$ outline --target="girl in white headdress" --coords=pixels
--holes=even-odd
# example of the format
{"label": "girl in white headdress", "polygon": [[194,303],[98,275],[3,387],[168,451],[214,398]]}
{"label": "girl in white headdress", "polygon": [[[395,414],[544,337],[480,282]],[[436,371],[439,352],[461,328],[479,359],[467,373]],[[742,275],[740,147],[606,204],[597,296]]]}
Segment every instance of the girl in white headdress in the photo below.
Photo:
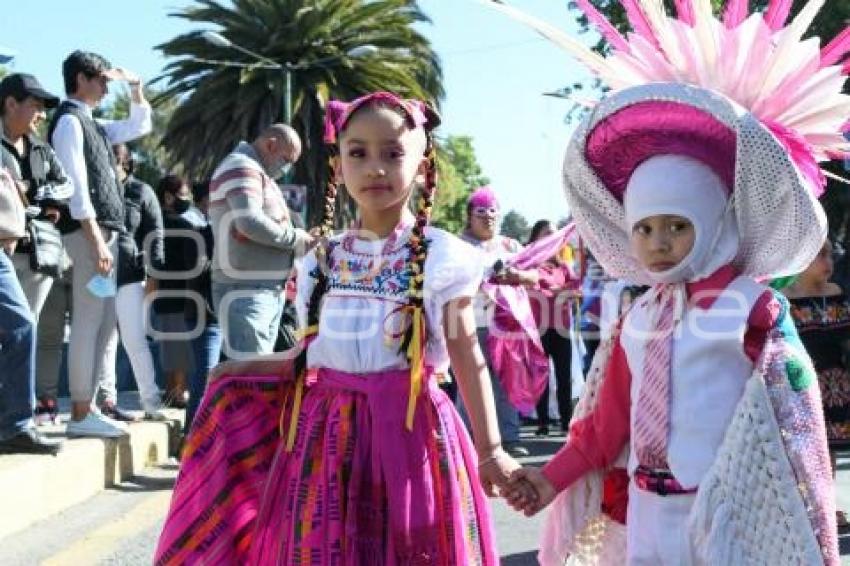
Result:
{"label": "girl in white headdress", "polygon": [[599,348],[564,448],[541,470],[526,468],[514,475],[536,485],[538,499],[508,495],[514,506],[532,515],[555,499],[541,546],[540,563],[623,564],[838,564],[834,497],[819,390],[812,364],[798,338],[785,298],[756,281],[801,272],[821,248],[826,232],[825,216],[816,198],[824,186],[817,160],[848,149],[838,131],[850,110],[850,98],[840,94],[844,70],[835,64],[850,50],[850,33],[819,52],[816,43],[798,41],[822,2],[810,2],[787,28],[782,29],[790,2],[772,2],[766,13],[746,17],[746,3],[731,0],[722,22],[713,18],[708,0],[677,0],[679,19],[670,18],[651,0],[624,1],[637,32],[624,39],[584,0],[580,4],[615,48],[612,57],[602,60],[547,25],[498,5],[578,55],[615,89],[576,130],[567,152],[564,171],[567,200],[582,236],[607,273],[653,286],[623,318],[613,338]]}

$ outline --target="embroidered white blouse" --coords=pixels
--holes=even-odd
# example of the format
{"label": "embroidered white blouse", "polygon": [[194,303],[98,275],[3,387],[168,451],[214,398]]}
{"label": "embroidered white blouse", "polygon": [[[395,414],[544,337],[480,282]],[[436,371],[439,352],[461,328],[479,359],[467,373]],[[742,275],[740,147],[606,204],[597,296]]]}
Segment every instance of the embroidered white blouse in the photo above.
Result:
{"label": "embroidered white blouse", "polygon": [[[386,240],[368,240],[338,236],[330,240],[329,288],[324,297],[320,317],[318,334],[307,352],[308,367],[322,367],[355,373],[365,373],[408,368],[408,362],[399,350],[404,327],[409,318],[398,309],[407,304],[408,274],[408,250],[405,245],[410,233],[409,229],[385,251]],[[440,373],[448,368],[448,355],[442,326],[443,308],[447,302],[462,297],[474,297],[479,287],[483,270],[479,253],[467,243],[440,229],[428,227],[424,235],[431,241],[425,265],[424,306],[429,340],[426,346],[425,363]],[[313,250],[298,266],[296,307],[301,327],[306,326],[308,301],[315,285],[316,256]]]}

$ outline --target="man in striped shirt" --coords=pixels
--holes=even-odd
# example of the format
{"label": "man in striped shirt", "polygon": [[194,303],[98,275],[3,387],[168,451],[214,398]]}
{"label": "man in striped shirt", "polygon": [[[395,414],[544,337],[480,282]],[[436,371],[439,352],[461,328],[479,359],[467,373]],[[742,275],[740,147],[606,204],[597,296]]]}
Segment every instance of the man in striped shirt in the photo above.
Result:
{"label": "man in striped shirt", "polygon": [[284,124],[273,124],[265,129],[252,143],[242,142],[226,157],[213,174],[210,189],[210,215],[215,241],[212,264],[212,295],[218,317],[224,333],[224,352],[230,359],[248,357],[272,352],[285,299],[283,290],[296,254],[302,254],[312,242],[312,237],[306,232],[293,226],[282,192],[274,180],[283,175],[301,155],[301,141],[294,129]]}

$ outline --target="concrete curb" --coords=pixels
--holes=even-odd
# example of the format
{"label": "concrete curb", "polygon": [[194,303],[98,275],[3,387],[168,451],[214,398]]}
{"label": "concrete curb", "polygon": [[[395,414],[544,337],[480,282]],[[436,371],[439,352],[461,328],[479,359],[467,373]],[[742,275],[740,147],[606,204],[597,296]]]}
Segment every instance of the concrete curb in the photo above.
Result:
{"label": "concrete curb", "polygon": [[[0,538],[21,530],[36,521],[44,519],[133,477],[144,469],[167,461],[171,455],[177,452],[182,426],[182,411],[169,411],[170,420],[165,422],[141,422],[129,424],[129,435],[118,439],[80,438],[65,440],[64,448],[56,457],[36,455],[0,455],[0,499],[3,503],[4,512],[0,516]],[[65,424],[39,427],[48,436],[64,437]],[[65,415],[61,422],[67,422],[69,416]]]}

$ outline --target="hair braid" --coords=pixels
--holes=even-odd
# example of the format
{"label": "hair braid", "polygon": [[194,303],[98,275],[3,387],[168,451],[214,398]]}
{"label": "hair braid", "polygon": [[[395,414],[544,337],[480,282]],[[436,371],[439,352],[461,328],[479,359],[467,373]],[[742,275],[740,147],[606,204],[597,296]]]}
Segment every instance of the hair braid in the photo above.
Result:
{"label": "hair braid", "polygon": [[[337,186],[334,179],[335,171],[336,152],[332,148],[329,160],[329,177],[325,189],[325,198],[323,215],[321,224],[319,228],[319,242],[316,248],[317,267],[316,272],[316,281],[307,304],[307,328],[318,325],[322,299],[328,288],[328,272],[329,238],[332,234],[334,226],[335,210],[337,191]],[[295,364],[296,376],[306,369],[306,347],[300,352]]]}
{"label": "hair braid", "polygon": [[[424,290],[424,269],[428,251],[429,242],[425,237],[425,228],[430,220],[438,178],[436,164],[436,152],[432,136],[428,133],[426,152],[428,162],[425,181],[420,193],[416,209],[415,221],[408,244],[410,261],[409,266],[410,283],[408,290],[408,305],[417,308],[423,308]],[[413,323],[406,330],[400,346],[400,352],[406,354],[413,336]]]}

